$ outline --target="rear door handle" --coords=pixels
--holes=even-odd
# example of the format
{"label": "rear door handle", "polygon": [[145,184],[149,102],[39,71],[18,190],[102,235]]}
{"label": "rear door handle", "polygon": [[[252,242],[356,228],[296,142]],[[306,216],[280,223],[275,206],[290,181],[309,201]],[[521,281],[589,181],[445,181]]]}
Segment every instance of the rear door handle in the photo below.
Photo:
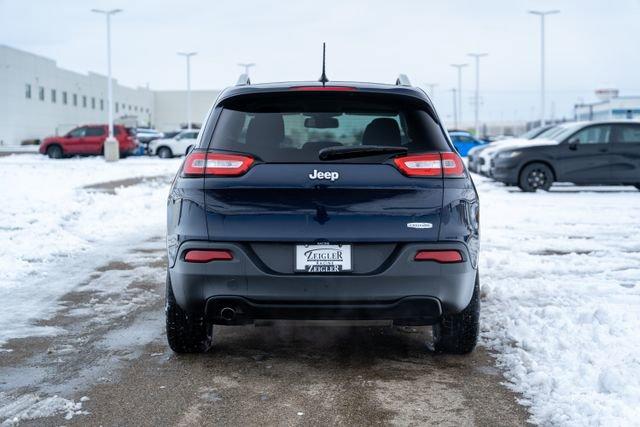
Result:
{"label": "rear door handle", "polygon": [[606,148],[602,148],[598,150],[600,151],[598,152],[606,153],[604,152],[608,152],[608,149]]}

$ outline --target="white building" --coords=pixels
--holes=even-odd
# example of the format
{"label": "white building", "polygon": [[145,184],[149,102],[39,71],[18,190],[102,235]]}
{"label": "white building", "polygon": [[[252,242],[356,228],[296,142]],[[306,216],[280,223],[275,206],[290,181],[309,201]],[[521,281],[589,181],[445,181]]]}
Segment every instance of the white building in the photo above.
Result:
{"label": "white building", "polygon": [[593,103],[575,104],[575,114],[576,120],[599,120],[622,119],[640,119],[640,96],[619,96],[618,90],[614,89],[601,89],[596,91],[596,96],[601,100]]}
{"label": "white building", "polygon": [[[83,74],[59,68],[54,60],[6,46],[0,44],[0,145],[20,145],[23,141],[40,140],[49,135],[63,134],[77,125],[107,123],[107,80],[105,76],[94,73]],[[131,88],[119,85],[114,78],[114,111],[116,123],[136,124],[140,126],[155,126],[161,130],[175,129],[186,123],[186,91],[167,91],[155,92],[147,88]],[[217,96],[219,91],[192,91],[192,120],[195,124],[200,122]]]}
{"label": "white building", "polygon": [[[171,130],[186,126],[187,92],[184,90],[167,90],[165,91],[154,91],[154,105],[155,117],[153,123],[158,130],[163,131]],[[220,91],[214,90],[191,90],[191,121],[195,124],[200,125],[218,95]]]}

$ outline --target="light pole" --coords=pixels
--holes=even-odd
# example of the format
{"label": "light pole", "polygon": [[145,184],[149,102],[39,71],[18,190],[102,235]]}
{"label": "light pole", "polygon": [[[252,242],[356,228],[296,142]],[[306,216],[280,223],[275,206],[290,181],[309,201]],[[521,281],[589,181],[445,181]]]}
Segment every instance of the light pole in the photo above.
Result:
{"label": "light pole", "polygon": [[241,67],[244,67],[244,75],[245,73],[248,77],[250,68],[255,66],[257,64],[253,63],[238,63],[237,65]]}
{"label": "light pole", "polygon": [[536,15],[540,17],[541,27],[541,85],[540,102],[541,126],[545,126],[545,16],[547,15],[559,13],[559,10],[551,10],[547,11],[529,11],[530,14]]}
{"label": "light pole", "polygon": [[196,52],[178,52],[177,54],[186,58],[187,85],[187,130],[191,130],[192,126],[191,117],[191,92],[190,69],[190,58],[198,53]]}
{"label": "light pole", "polygon": [[457,101],[456,90],[457,89],[453,88],[451,89],[452,95],[453,116],[454,120],[454,128],[458,130],[458,120]]}
{"label": "light pole", "polygon": [[480,137],[479,116],[479,98],[480,100],[479,91],[479,59],[488,55],[487,53],[469,53],[468,56],[475,58],[476,75],[475,88],[475,97],[474,104],[475,108],[474,117],[475,131],[475,135],[478,139]]}
{"label": "light pole", "polygon": [[122,11],[121,9],[104,10],[96,9],[91,9],[92,12],[102,14],[106,16],[107,32],[107,77],[108,129],[108,136],[105,142],[104,153],[106,161],[116,161],[119,157],[119,148],[117,140],[114,139],[113,116],[113,93],[111,67],[111,33],[110,26],[111,16]]}
{"label": "light pole", "polygon": [[451,66],[457,69],[458,77],[458,86],[457,90],[458,94],[458,110],[456,122],[456,127],[458,126],[457,122],[462,120],[462,68],[466,67],[469,64],[463,63],[465,64],[451,64]]}
{"label": "light pole", "polygon": [[437,83],[425,83],[425,85],[428,89],[428,94],[432,101],[434,100],[435,96],[435,87],[439,86],[438,85]]}

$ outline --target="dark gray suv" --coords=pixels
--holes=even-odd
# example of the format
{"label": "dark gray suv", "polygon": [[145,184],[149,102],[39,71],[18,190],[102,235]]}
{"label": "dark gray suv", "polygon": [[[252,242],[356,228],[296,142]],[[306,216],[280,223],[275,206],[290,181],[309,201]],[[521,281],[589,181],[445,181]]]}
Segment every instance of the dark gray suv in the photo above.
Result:
{"label": "dark gray suv", "polygon": [[242,84],[223,91],[211,110],[193,151],[187,156],[172,185],[168,202],[167,337],[175,352],[203,352],[212,344],[212,325],[242,325],[264,320],[370,320],[401,325],[433,325],[436,351],[468,354],[476,344],[479,327],[479,208],[476,190],[462,161],[456,153],[429,98],[421,90],[404,84],[294,82],[256,85]]}

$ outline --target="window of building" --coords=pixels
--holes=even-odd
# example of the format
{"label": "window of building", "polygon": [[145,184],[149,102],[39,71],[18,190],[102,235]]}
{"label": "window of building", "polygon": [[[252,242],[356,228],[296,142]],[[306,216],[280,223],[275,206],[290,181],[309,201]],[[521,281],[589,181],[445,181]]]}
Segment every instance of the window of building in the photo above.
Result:
{"label": "window of building", "polygon": [[57,94],[55,89],[51,89],[51,101],[52,103],[56,103],[57,101]]}
{"label": "window of building", "polygon": [[115,106],[115,112],[118,113],[119,111],[119,105],[116,101]]}
{"label": "window of building", "polygon": [[96,108],[96,101],[95,97],[92,97],[91,100],[91,108],[94,109]]}
{"label": "window of building", "polygon": [[104,109],[104,99],[100,99],[100,110],[103,111]]}
{"label": "window of building", "polygon": [[83,108],[87,108],[87,96],[83,95],[82,98],[82,106]]}
{"label": "window of building", "polygon": [[78,99],[77,94],[74,93],[72,97],[73,99],[73,106],[77,106],[78,104]]}
{"label": "window of building", "polygon": [[67,92],[65,91],[63,91],[62,94],[62,101],[63,105],[66,105],[68,102]]}
{"label": "window of building", "polygon": [[45,88],[42,86],[40,86],[39,89],[39,100],[44,101],[45,99]]}
{"label": "window of building", "polygon": [[31,86],[30,84],[26,84],[25,87],[25,98],[30,99],[31,99],[32,95]]}
{"label": "window of building", "polygon": [[132,106],[130,105],[128,105],[128,110],[131,111],[132,110]]}

